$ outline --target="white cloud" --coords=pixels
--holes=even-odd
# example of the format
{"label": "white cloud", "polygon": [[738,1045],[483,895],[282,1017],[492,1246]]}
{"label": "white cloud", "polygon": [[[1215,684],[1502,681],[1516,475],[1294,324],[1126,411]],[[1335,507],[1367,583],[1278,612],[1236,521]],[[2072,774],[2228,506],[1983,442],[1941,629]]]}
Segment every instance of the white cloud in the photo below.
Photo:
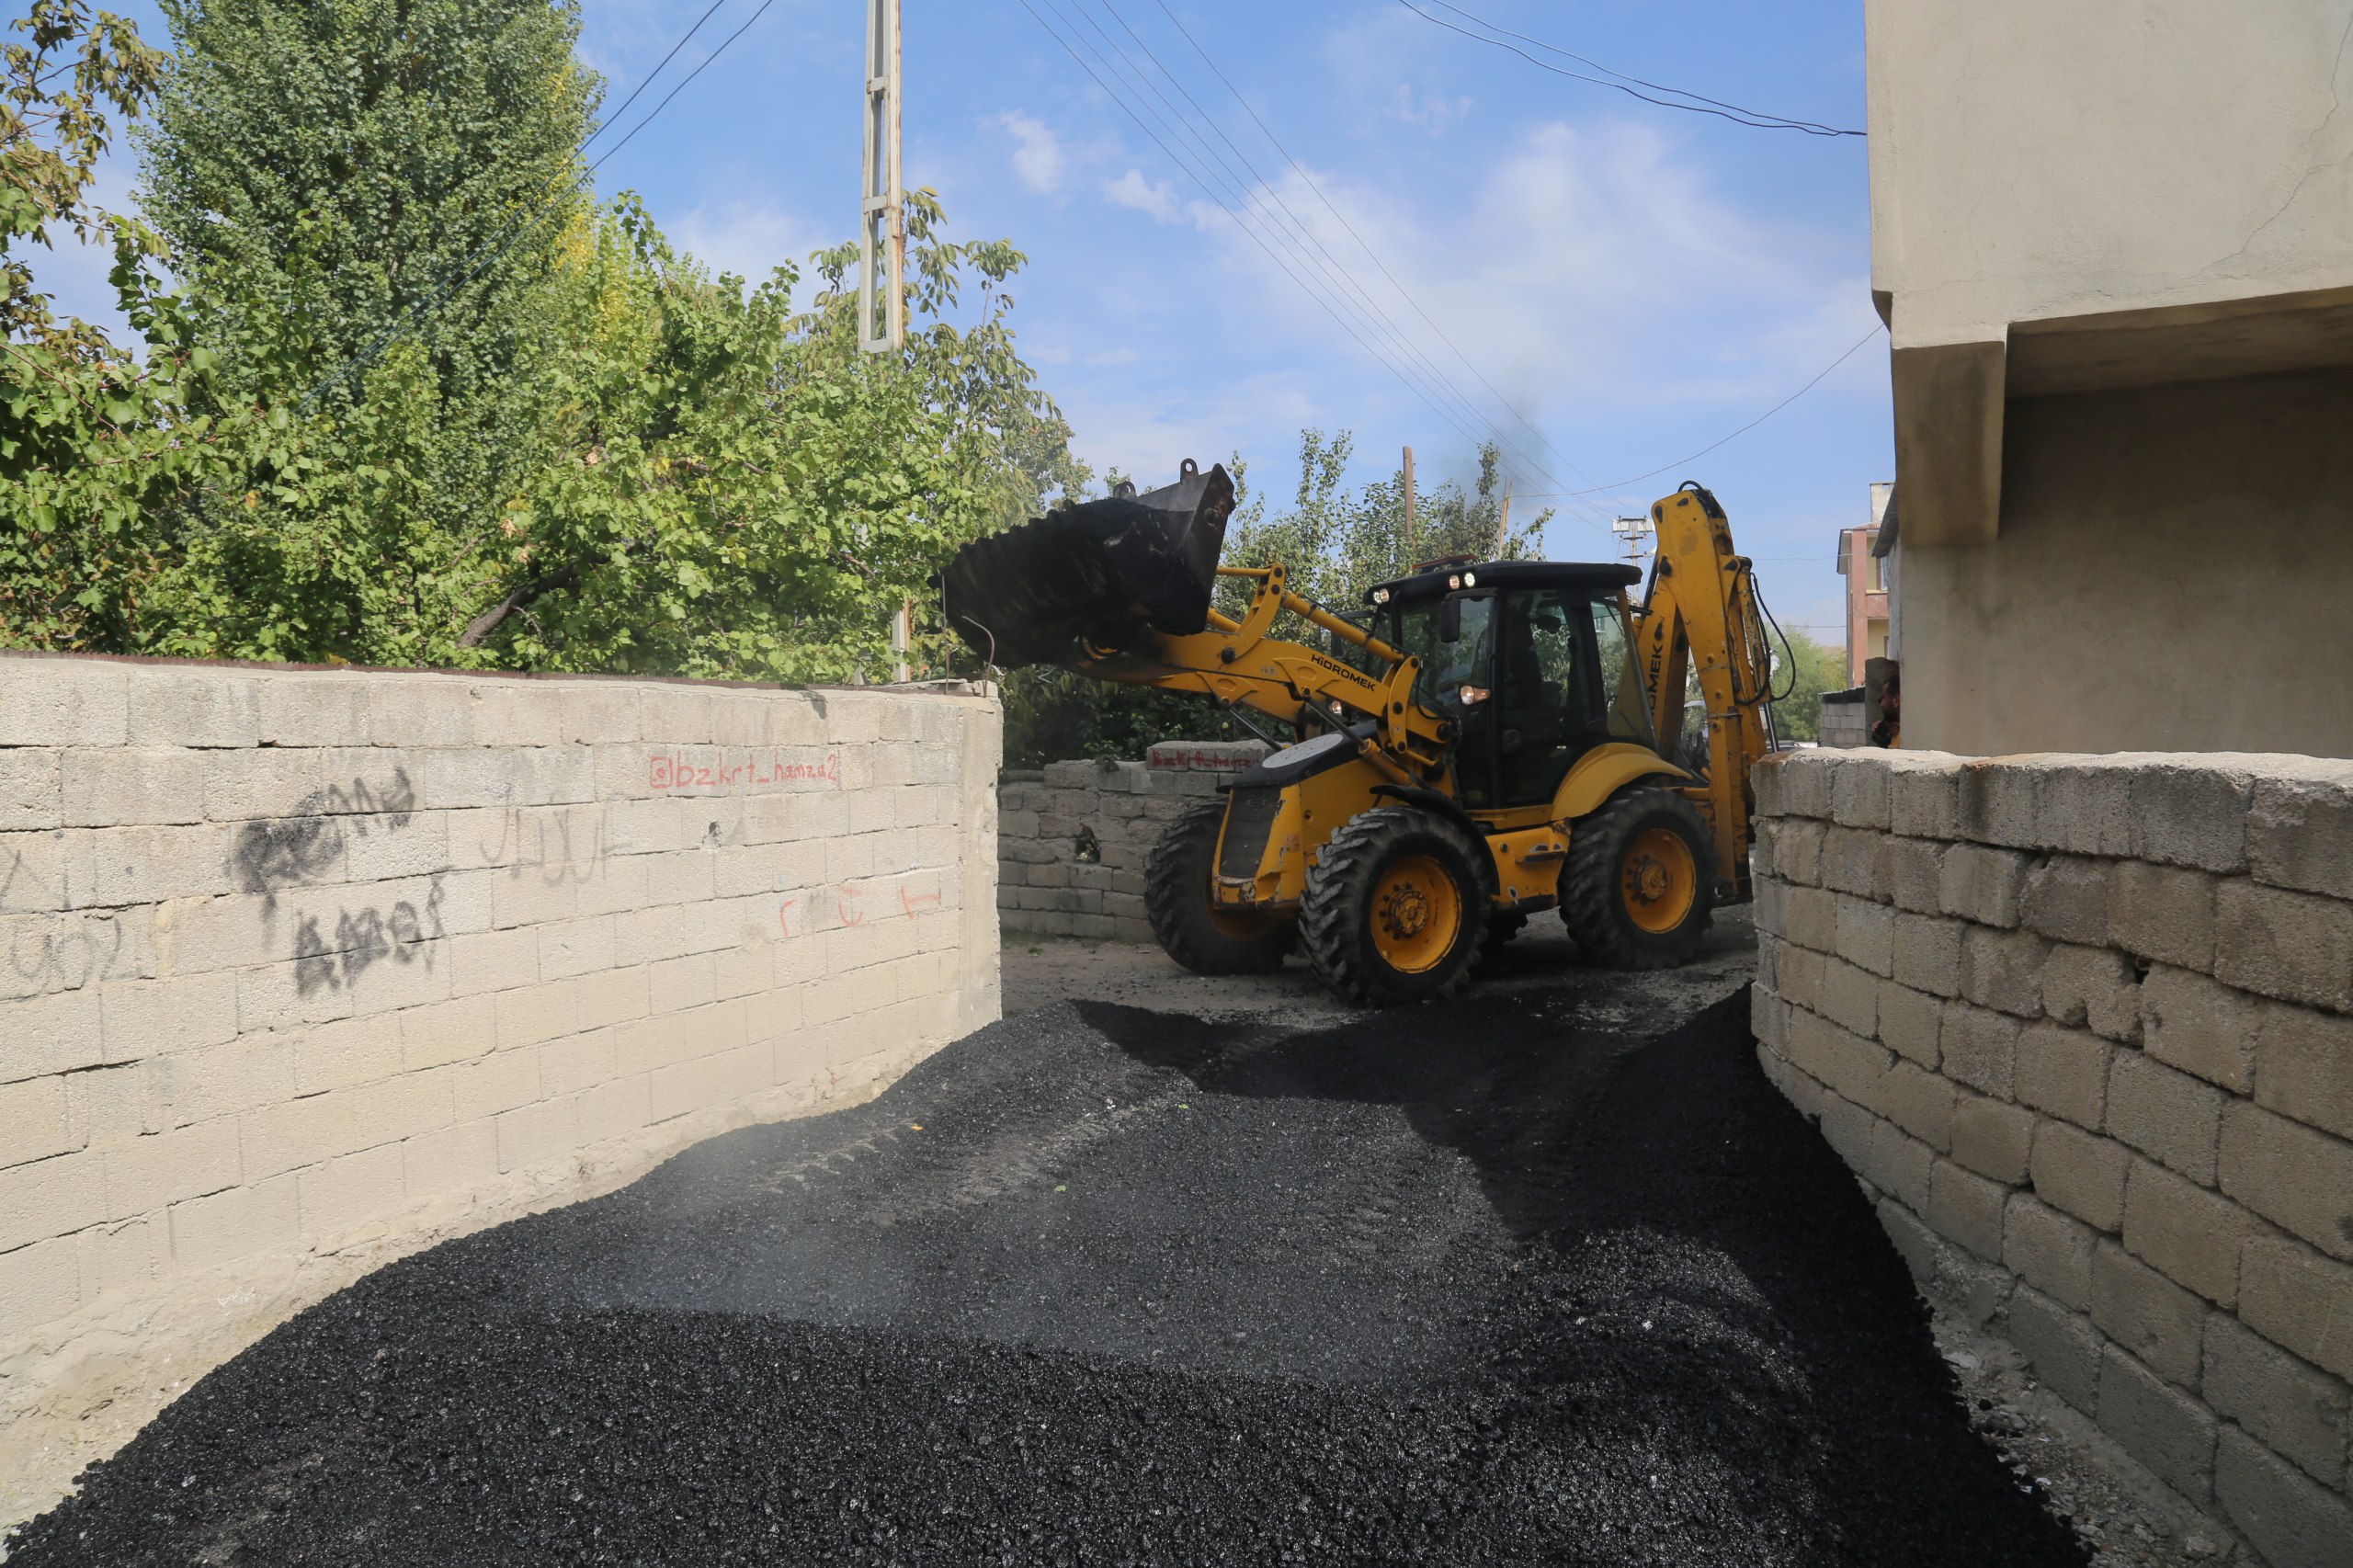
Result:
{"label": "white cloud", "polygon": [[715,272],[733,272],[755,283],[765,281],[775,267],[784,264],[804,265],[811,253],[855,233],[856,212],[846,207],[836,233],[816,228],[778,207],[740,199],[714,205],[707,203],[697,207],[673,226],[676,242]]}
{"label": "white cloud", "polygon": [[1009,159],[1017,175],[1031,192],[1049,195],[1059,189],[1068,162],[1057,134],[1041,120],[1016,109],[998,115],[993,122],[1010,134],[1017,144]]}
{"label": "white cloud", "polygon": [[1181,211],[1170,182],[1148,180],[1140,170],[1131,167],[1117,179],[1106,183],[1103,187],[1104,196],[1115,204],[1142,211],[1161,222],[1170,222],[1177,220]]}
{"label": "white cloud", "polygon": [[1443,134],[1448,125],[1466,118],[1472,104],[1468,96],[1449,99],[1440,97],[1423,96],[1418,101],[1413,88],[1408,84],[1396,84],[1387,113],[1392,118],[1410,126],[1428,131],[1433,136]]}

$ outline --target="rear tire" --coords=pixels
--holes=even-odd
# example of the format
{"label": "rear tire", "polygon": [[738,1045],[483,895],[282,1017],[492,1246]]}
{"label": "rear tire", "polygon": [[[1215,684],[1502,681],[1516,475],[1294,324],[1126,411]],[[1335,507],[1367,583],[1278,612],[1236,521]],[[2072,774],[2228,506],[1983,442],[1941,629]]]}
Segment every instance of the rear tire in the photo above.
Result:
{"label": "rear tire", "polygon": [[1147,860],[1144,896],[1146,914],[1160,945],[1173,960],[1195,974],[1218,976],[1278,971],[1297,939],[1297,924],[1289,916],[1222,911],[1212,903],[1214,860],[1228,802],[1223,797],[1197,803],[1170,822]]}
{"label": "rear tire", "polygon": [[1465,983],[1487,927],[1490,905],[1472,850],[1457,828],[1433,813],[1412,807],[1390,806],[1364,812],[1334,832],[1306,879],[1300,920],[1301,944],[1318,976],[1339,999],[1361,1006],[1377,1006],[1449,996]]}
{"label": "rear tire", "polygon": [[1655,970],[1680,966],[1690,960],[1710,923],[1713,853],[1706,826],[1690,801],[1666,790],[1644,789],[1627,791],[1574,824],[1559,896],[1563,921],[1580,946],[1595,961],[1618,969]]}

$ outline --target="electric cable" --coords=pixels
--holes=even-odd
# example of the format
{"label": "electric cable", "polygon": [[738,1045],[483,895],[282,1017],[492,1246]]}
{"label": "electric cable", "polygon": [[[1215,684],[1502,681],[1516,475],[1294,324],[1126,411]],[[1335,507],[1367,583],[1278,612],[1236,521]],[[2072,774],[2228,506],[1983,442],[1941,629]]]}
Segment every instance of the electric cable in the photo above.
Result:
{"label": "electric cable", "polygon": [[1863,137],[1867,132],[1722,108],[1706,106],[1715,103],[1673,88],[1657,88],[1699,101],[1679,102],[1654,97],[1630,84],[1634,78],[1618,81],[1572,71],[1540,59],[1500,39],[1490,38],[1420,9],[1410,0],[1397,0],[1400,5],[1426,21],[1486,45],[1512,53],[1542,70],[1564,77],[1610,88],[1655,106],[1711,116],[1752,129],[1793,131],[1822,138]]}

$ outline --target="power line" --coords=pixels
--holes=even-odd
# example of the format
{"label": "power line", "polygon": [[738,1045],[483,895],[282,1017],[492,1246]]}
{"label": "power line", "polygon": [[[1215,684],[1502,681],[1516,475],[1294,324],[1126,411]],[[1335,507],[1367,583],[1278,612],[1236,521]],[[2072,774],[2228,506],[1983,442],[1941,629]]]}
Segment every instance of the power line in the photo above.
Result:
{"label": "power line", "polygon": [[1534,424],[1505,397],[1407,290],[1296,156],[1288,148],[1167,4],[1167,0],[1154,0],[1164,14],[1309,187],[1347,231],[1396,291],[1506,412],[1574,472],[1592,484],[1592,478],[1557,449]]}
{"label": "power line", "polygon": [[[1877,324],[1798,390],[1745,425],[1691,454],[1631,478],[1573,494],[1588,495],[1618,491],[1683,467],[1753,429],[1802,397],[1885,328]],[[1542,498],[1567,498],[1561,495]]]}
{"label": "power line", "polygon": [[[1249,200],[1279,224],[1277,213],[1323,260],[1304,254],[1284,235],[1285,245],[1332,282],[1355,295],[1348,307],[1393,341],[1429,384],[1477,425],[1490,423],[1475,405],[1405,333],[1225,131],[1109,0],[1098,1],[1151,62],[1249,172],[1247,181],[1198,132],[1193,120],[1166,97],[1090,15],[1087,20],[1169,111],[1176,116],[1201,149],[1224,170],[1238,199]],[[1498,446],[1508,450],[1517,463],[1541,471],[1542,463],[1508,437],[1493,430]],[[1085,15],[1083,0],[1072,0]],[[1246,199],[1236,188],[1247,186]]]}
{"label": "power line", "polygon": [[[1515,54],[1528,62],[1554,74],[1613,89],[1654,106],[1712,116],[1752,129],[1795,131],[1820,138],[1863,137],[1866,132],[1746,110],[1677,88],[1658,86],[1603,67],[1580,56],[1487,23],[1457,6],[1447,5],[1446,8],[1507,38],[1518,38],[1567,58],[1579,60],[1608,74],[1597,77],[1559,66],[1530,54],[1501,38],[1488,37],[1421,9],[1410,0],[1397,0],[1400,5],[1426,21],[1486,45]],[[1685,103],[1651,96],[1643,87],[1693,100]]]}

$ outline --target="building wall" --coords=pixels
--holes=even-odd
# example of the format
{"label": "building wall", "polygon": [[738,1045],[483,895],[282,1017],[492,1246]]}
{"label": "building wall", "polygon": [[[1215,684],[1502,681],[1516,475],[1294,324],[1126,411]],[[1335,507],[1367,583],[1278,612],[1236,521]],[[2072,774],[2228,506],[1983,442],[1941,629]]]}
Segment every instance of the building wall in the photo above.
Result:
{"label": "building wall", "polygon": [[1061,761],[1040,770],[1007,771],[999,788],[998,901],[1004,930],[1139,942],[1154,941],[1142,902],[1147,857],[1169,821],[1197,801],[1213,798],[1219,780],[1251,766],[1268,750],[1257,743],[1168,742],[1154,747],[1144,762]]}
{"label": "building wall", "polygon": [[2353,1378],[2353,764],[2261,756],[2023,756],[1972,762],[1937,754],[1813,751],[1768,760],[1757,768],[1759,976],[1753,1005],[1762,1065],[1854,1169],[1923,1288],[2009,1338],[2041,1380],[2192,1502],[2221,1514],[2279,1568],[2353,1563],[2348,1383]]}
{"label": "building wall", "polygon": [[2161,387],[2121,389],[2019,400],[2009,410],[2000,539],[1981,546],[1903,546],[1906,744],[1977,756],[2025,751],[2243,750],[2353,756],[2353,511],[2352,370],[2314,370]]}
{"label": "building wall", "polygon": [[669,1153],[725,1128],[867,1096],[931,1050],[997,1016],[995,796],[1001,716],[992,697],[965,691],[794,691],[596,679],[537,679],[0,656],[0,1522],[28,1517],[186,1384],[301,1306],[391,1257],[449,1235],[621,1184]]}
{"label": "building wall", "polygon": [[[2353,0],[2244,6],[2164,0],[1868,0],[1866,6],[1873,288],[1893,299],[1896,347],[2001,341],[2013,323],[2353,285],[2353,124],[2340,106],[2353,97]],[[1907,530],[1915,498],[1905,484]]]}
{"label": "building wall", "polygon": [[1838,568],[1845,578],[1847,665],[1849,685],[1860,685],[1865,679],[1865,666],[1870,658],[1885,656],[1890,599],[1888,590],[1880,586],[1880,562],[1870,554],[1879,533],[1876,527],[1840,531]]}

